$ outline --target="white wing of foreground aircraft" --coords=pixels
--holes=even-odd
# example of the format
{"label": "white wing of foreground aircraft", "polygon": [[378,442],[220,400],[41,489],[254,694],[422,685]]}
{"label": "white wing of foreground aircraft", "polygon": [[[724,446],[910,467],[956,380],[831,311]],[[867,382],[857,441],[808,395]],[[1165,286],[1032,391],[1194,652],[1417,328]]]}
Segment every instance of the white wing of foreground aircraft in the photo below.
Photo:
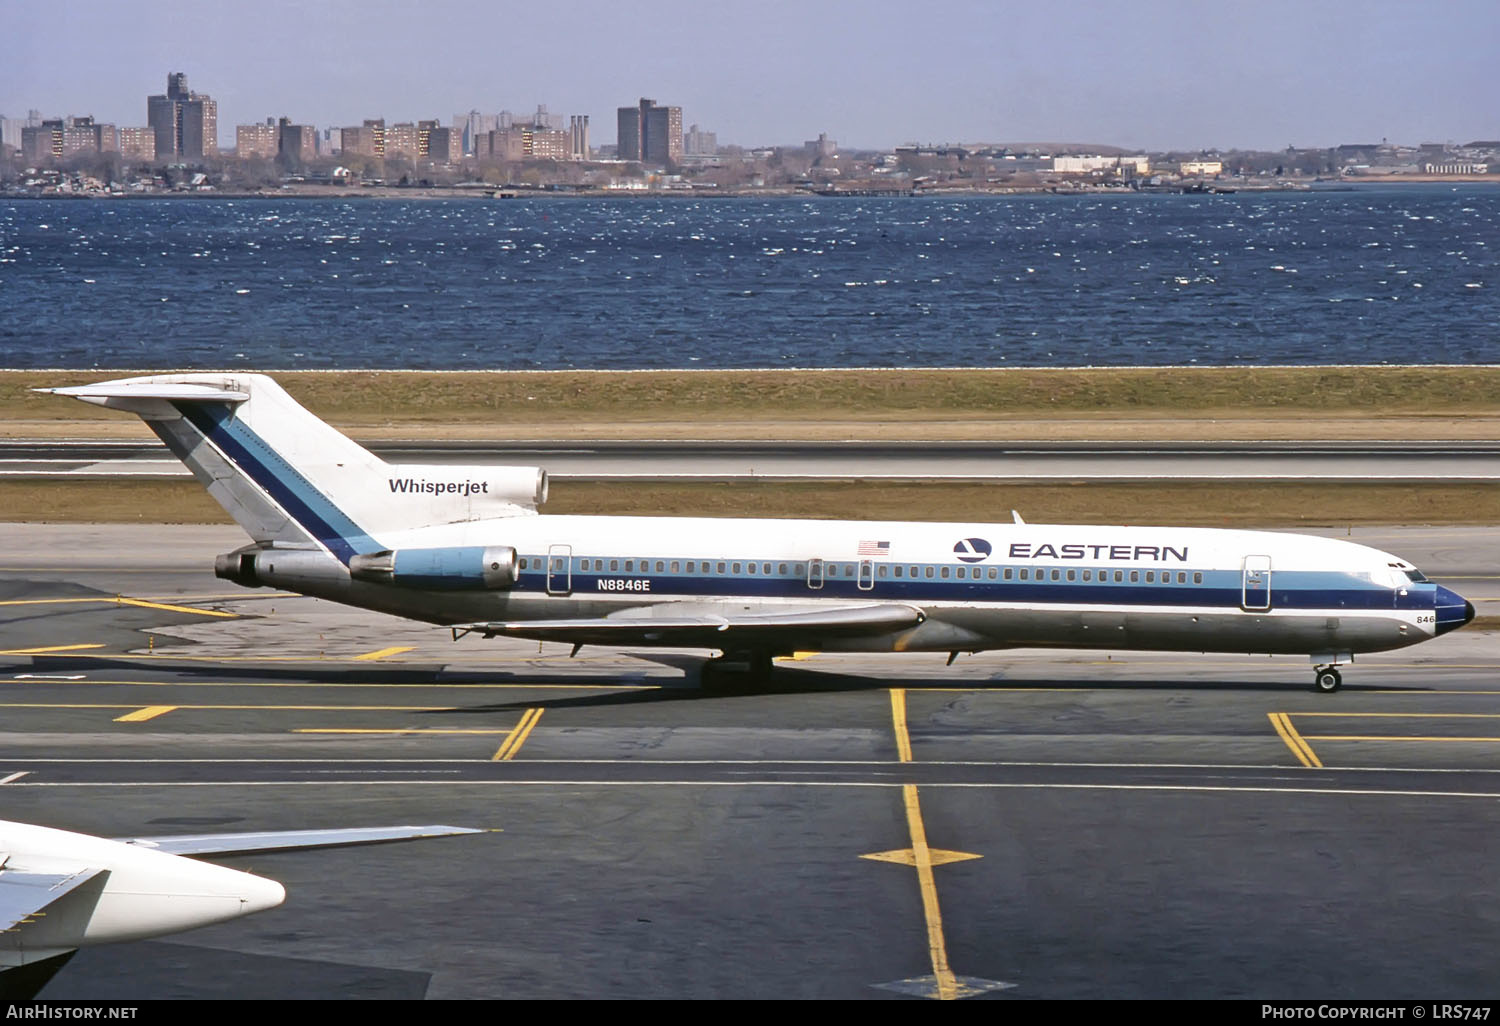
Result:
{"label": "white wing of foreground aircraft", "polygon": [[228,856],[284,850],[335,847],[482,832],[474,829],[444,826],[412,826],[110,839],[24,823],[0,821],[0,999],[26,999],[33,996],[81,947],[160,936],[197,928],[279,906],[286,893],[277,881],[184,857],[202,855]]}
{"label": "white wing of foreground aircraft", "polygon": [[44,390],[140,415],[251,536],[253,543],[217,559],[217,575],[247,586],[267,585],[482,634],[572,643],[709,648],[765,674],[774,655],[805,650],[969,652],[1027,646],[1304,654],[1314,662],[1317,690],[1334,692],[1354,654],[1408,646],[1469,623],[1474,607],[1396,556],[1350,542],[1290,534],[1211,529],[946,523],[538,515],[546,494],[546,473],[534,467],[387,464],[306,411],[267,376],[221,373],[160,375]]}

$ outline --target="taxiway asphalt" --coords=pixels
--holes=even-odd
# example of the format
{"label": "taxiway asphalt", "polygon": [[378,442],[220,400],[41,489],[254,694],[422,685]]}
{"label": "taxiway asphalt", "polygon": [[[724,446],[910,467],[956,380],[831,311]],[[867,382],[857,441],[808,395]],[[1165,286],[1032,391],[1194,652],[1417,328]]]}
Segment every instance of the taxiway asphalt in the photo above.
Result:
{"label": "taxiway asphalt", "polygon": [[[487,828],[484,835],[223,860],[287,884],[282,908],[174,938],[85,950],[50,983],[43,997],[852,998],[967,995],[977,998],[1369,998],[1494,997],[1500,926],[1492,846],[1500,820],[1500,660],[1493,635],[1464,629],[1408,650],[1358,659],[1338,695],[1313,694],[1306,660],[1141,653],[997,652],[968,657],[819,655],[781,661],[771,687],[703,691],[693,672],[699,653],[588,649],[569,660],[566,646],[483,640],[299,597],[236,589],[212,577],[212,557],[241,543],[236,528],[1,525],[0,538],[0,817],[113,836],[429,822]],[[1491,529],[1365,529],[1353,538],[1403,555],[1480,606],[1500,599],[1500,545]]]}

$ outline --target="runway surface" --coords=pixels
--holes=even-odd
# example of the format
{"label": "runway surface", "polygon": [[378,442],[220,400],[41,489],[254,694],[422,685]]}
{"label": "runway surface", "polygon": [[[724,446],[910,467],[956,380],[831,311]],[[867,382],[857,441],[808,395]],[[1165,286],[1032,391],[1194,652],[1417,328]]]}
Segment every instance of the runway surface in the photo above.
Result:
{"label": "runway surface", "polygon": [[[390,463],[539,465],[561,479],[770,477],[781,478],[1077,479],[1128,480],[1160,478],[1370,480],[1500,480],[1500,447],[1492,443],[1219,443],[1139,444],[1117,443],[1016,444],[923,442],[906,445],[859,443],[597,442],[509,445],[489,443],[372,442],[368,447]],[[189,472],[160,445],[138,442],[0,441],[0,476],[187,476]]]}
{"label": "runway surface", "polygon": [[[1493,636],[1467,629],[1401,652],[1358,659],[1338,695],[1313,694],[1306,660],[1137,653],[989,652],[943,667],[943,655],[813,656],[781,661],[770,688],[703,691],[693,671],[700,653],[607,650],[480,640],[312,600],[228,586],[211,575],[212,556],[242,542],[236,528],[0,525],[0,816],[110,836],[437,822],[488,829],[484,834],[391,845],[224,859],[287,884],[282,908],[179,937],[81,951],[43,997],[616,998],[1414,998],[1496,996],[1500,914],[1492,848],[1500,821],[1500,658]],[[1398,552],[1485,608],[1500,598],[1500,545],[1492,528],[1355,530],[1353,539]]]}

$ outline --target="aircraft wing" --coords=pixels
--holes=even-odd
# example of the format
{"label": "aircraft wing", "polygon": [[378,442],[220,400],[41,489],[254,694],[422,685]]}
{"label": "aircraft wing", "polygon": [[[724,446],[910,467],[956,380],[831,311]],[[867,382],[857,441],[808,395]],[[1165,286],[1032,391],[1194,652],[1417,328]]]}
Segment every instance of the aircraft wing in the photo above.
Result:
{"label": "aircraft wing", "polygon": [[836,635],[878,634],[918,625],[926,618],[919,608],[902,604],[878,604],[784,609],[766,607],[740,612],[702,610],[685,603],[664,603],[619,611],[606,617],[592,618],[482,622],[452,625],[455,632],[475,631],[489,637],[506,636],[582,644],[678,643],[686,647],[721,647],[725,644],[782,638],[790,640]]}
{"label": "aircraft wing", "polygon": [[67,873],[39,873],[0,869],[0,932],[8,932],[29,921],[32,917],[60,898],[108,870],[85,868]]}
{"label": "aircraft wing", "polygon": [[253,854],[282,850],[306,850],[383,843],[402,840],[449,836],[485,832],[478,829],[439,825],[404,826],[271,832],[253,832],[122,838],[116,840],[176,855],[193,856],[221,856]]}

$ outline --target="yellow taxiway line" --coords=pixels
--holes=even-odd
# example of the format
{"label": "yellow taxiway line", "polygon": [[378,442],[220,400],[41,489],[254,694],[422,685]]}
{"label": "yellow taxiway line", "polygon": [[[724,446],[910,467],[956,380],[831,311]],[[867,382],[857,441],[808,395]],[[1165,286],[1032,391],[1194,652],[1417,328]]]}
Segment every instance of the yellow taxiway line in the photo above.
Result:
{"label": "yellow taxiway line", "polygon": [[178,706],[148,706],[122,716],[115,718],[114,722],[140,722],[152,719],[175,710]]}
{"label": "yellow taxiway line", "polygon": [[414,650],[415,646],[391,646],[353,657],[357,661],[376,661],[394,655]]}
{"label": "yellow taxiway line", "polygon": [[1267,714],[1271,723],[1280,737],[1305,768],[1322,768],[1323,764],[1307,742],[1297,731],[1291,722],[1289,714],[1276,712]]}
{"label": "yellow taxiway line", "polygon": [[221,618],[237,618],[240,614],[121,596],[101,596],[99,597],[83,597],[40,599],[10,600],[0,601],[0,606],[71,604],[105,604],[126,605]]}
{"label": "yellow taxiway line", "polygon": [[295,728],[290,732],[306,734],[338,734],[342,735],[355,734],[502,734],[514,732],[503,729],[455,728],[419,728],[408,727],[404,728]]}
{"label": "yellow taxiway line", "polygon": [[507,761],[512,760],[544,712],[543,708],[528,708],[517,725],[495,753],[491,761]]}
{"label": "yellow taxiway line", "polygon": [[[928,844],[916,784],[902,784],[902,792],[911,844],[910,849],[864,854],[862,858],[911,866],[916,869],[923,907],[932,976],[917,982],[928,996],[943,1000],[952,1000],[978,992],[954,973],[949,963],[933,867],[937,865],[982,857],[975,854],[934,849]],[[895,688],[890,691],[893,726],[900,763],[913,762],[908,730],[905,689]]]}
{"label": "yellow taxiway line", "polygon": [[45,654],[59,652],[73,652],[88,649],[96,649],[106,647],[102,644],[75,644],[6,650],[0,650],[0,655],[24,655]]}

